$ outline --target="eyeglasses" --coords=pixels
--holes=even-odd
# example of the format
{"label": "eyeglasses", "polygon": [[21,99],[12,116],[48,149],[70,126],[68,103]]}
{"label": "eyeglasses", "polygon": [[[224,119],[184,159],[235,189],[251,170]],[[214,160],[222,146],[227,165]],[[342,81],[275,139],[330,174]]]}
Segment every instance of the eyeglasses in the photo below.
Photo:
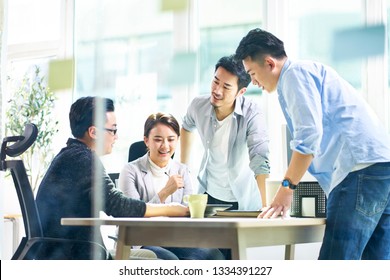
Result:
{"label": "eyeglasses", "polygon": [[105,130],[111,133],[112,133],[113,136],[115,136],[117,132],[117,129],[114,129],[104,128]]}

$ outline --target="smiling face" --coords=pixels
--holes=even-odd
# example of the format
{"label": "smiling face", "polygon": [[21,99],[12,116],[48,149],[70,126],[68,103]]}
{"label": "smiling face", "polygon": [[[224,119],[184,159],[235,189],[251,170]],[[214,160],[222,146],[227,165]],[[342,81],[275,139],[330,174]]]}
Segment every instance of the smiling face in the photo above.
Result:
{"label": "smiling face", "polygon": [[234,103],[236,98],[244,92],[245,90],[238,91],[238,77],[228,71],[222,67],[218,67],[214,74],[214,78],[211,85],[211,94],[210,101],[213,107],[219,109],[230,109],[234,108]]}
{"label": "smiling face", "polygon": [[244,67],[247,73],[250,75],[252,83],[262,89],[270,93],[276,90],[278,78],[279,76],[278,67],[276,67],[276,62],[273,58],[269,57],[264,58],[262,63],[252,60],[251,57],[248,57],[243,60]]}
{"label": "smiling face", "polygon": [[160,167],[165,167],[168,163],[171,157],[175,151],[178,141],[178,136],[174,130],[171,127],[161,123],[157,123],[155,127],[150,130],[148,137],[144,137],[145,143],[149,150],[150,159],[157,165]]}

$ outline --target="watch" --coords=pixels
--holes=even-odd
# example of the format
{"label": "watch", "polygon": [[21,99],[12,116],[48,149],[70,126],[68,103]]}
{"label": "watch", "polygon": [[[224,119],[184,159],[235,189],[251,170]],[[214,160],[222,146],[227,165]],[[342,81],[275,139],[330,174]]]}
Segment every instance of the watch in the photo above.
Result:
{"label": "watch", "polygon": [[284,178],[281,184],[282,186],[287,188],[288,187],[293,190],[295,190],[297,187],[297,185],[292,184],[292,183],[289,179],[285,178],[285,180]]}

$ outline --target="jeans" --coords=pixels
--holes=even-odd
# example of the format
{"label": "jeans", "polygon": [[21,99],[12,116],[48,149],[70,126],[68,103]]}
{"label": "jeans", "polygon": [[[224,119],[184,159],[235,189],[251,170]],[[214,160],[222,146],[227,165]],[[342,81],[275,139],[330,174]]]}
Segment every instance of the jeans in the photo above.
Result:
{"label": "jeans", "polygon": [[142,249],[147,249],[152,251],[156,254],[159,259],[166,260],[223,260],[225,259],[222,253],[218,249],[206,248],[181,248],[169,247],[147,246],[143,246]]}
{"label": "jeans", "polygon": [[337,186],[331,192],[328,198],[327,207],[327,217],[325,233],[322,246],[320,250],[319,259],[335,260],[344,259],[352,260],[358,259],[381,260],[390,260],[390,162],[385,163],[377,163],[361,170],[349,173],[347,177]]}

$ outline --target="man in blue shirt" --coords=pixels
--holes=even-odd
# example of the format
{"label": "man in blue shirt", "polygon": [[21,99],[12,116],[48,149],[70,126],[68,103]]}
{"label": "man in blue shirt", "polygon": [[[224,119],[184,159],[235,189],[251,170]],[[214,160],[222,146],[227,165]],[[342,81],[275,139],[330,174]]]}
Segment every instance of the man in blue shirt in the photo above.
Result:
{"label": "man in blue shirt", "polygon": [[235,60],[233,56],[227,56],[220,59],[215,67],[215,71],[211,86],[211,95],[202,95],[195,98],[191,103],[183,120],[181,132],[181,159],[182,163],[188,163],[193,134],[192,131],[197,130],[200,136],[204,149],[204,154],[198,176],[199,186],[199,193],[207,193],[209,197],[208,203],[219,204],[233,204],[233,209],[252,210],[257,210],[265,205],[265,178],[269,175],[268,144],[268,137],[265,127],[265,118],[258,105],[243,95],[250,81],[250,77],[245,71],[241,60]]}
{"label": "man in blue shirt", "polygon": [[293,151],[291,161],[281,185],[273,201],[258,217],[263,218],[273,218],[281,214],[285,217],[291,205],[294,189],[307,170],[316,178],[328,197],[326,231],[318,259],[390,259],[390,138],[370,108],[353,88],[332,69],[319,63],[307,61],[291,61],[286,55],[283,42],[270,33],[260,29],[253,29],[242,39],[236,51],[236,59],[242,59],[245,69],[252,79],[252,83],[269,92],[277,91],[280,105],[293,139],[290,144]]}

